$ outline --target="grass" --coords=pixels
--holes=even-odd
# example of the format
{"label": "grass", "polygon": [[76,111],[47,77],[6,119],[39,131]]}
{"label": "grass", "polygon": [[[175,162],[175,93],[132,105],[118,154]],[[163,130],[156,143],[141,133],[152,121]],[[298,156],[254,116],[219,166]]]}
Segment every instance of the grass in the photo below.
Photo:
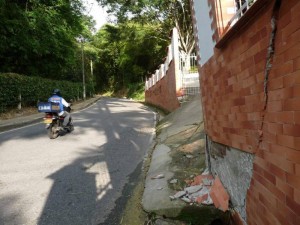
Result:
{"label": "grass", "polygon": [[139,83],[141,84],[129,84],[127,88],[125,88],[115,91],[117,90],[108,90],[101,94],[104,96],[111,97],[123,98],[132,99],[136,101],[143,102],[145,101],[145,96],[144,83]]}

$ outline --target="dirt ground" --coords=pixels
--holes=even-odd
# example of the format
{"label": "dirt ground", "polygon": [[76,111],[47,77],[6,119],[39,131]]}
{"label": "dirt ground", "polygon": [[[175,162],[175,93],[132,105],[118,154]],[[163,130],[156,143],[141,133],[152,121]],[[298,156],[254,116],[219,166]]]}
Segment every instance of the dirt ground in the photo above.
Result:
{"label": "dirt ground", "polygon": [[31,115],[37,113],[38,113],[37,108],[33,107],[26,107],[28,108],[24,108],[20,110],[16,109],[12,110],[9,111],[4,113],[0,113],[0,120],[3,120],[15,118],[23,116]]}

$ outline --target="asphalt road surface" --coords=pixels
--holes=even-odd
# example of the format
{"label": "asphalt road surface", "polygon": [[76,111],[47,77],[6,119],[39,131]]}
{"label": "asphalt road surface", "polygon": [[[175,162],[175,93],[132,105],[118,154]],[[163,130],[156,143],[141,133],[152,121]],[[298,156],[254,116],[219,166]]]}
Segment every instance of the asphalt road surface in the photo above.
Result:
{"label": "asphalt road surface", "polygon": [[108,215],[112,215],[116,206],[116,201],[122,197],[122,192],[124,188],[135,174],[142,162],[152,141],[155,123],[155,114],[149,109],[141,104],[125,99],[108,99],[103,99],[86,109],[72,114],[74,120],[75,130],[70,133],[53,140],[49,139],[42,123],[0,133],[0,225],[84,225],[105,224],[108,219]]}

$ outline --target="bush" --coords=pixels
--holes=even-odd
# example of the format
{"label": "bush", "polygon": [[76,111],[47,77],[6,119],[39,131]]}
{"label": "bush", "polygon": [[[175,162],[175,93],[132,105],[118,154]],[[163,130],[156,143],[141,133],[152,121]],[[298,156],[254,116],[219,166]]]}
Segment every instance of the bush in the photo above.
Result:
{"label": "bush", "polygon": [[[63,96],[67,101],[74,100],[78,100],[83,97],[83,92],[82,83],[75,83],[67,81],[62,81],[46,79],[38,77],[32,77],[11,73],[0,73],[0,114],[10,109],[17,108],[19,103],[21,102],[22,106],[28,107],[31,106],[36,106],[38,101],[47,101],[51,94],[52,90],[57,88],[61,90]],[[86,84],[86,91],[88,97],[94,94],[94,87],[90,84]]]}

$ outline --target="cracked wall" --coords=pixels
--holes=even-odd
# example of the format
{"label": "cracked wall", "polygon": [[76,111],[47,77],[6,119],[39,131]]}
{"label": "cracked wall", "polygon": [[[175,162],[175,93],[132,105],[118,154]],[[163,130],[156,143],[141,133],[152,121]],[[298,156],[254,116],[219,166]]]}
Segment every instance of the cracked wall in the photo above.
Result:
{"label": "cracked wall", "polygon": [[[208,148],[210,157],[208,158],[213,172],[218,174],[231,195],[233,204],[240,207],[239,212],[247,224],[267,225],[272,224],[293,225],[300,224],[300,88],[300,0],[257,0],[244,16],[243,22],[237,22],[225,40],[221,38],[214,49],[214,55],[203,65],[199,67],[202,103],[204,115],[205,130],[212,143],[219,143],[214,151],[213,145]],[[237,177],[241,177],[236,180],[237,184],[232,185],[232,181]],[[202,26],[200,21],[196,21],[198,27]],[[238,186],[245,181],[247,176],[246,185]],[[248,175],[252,178],[250,183]],[[242,205],[244,198],[246,203]]]}

